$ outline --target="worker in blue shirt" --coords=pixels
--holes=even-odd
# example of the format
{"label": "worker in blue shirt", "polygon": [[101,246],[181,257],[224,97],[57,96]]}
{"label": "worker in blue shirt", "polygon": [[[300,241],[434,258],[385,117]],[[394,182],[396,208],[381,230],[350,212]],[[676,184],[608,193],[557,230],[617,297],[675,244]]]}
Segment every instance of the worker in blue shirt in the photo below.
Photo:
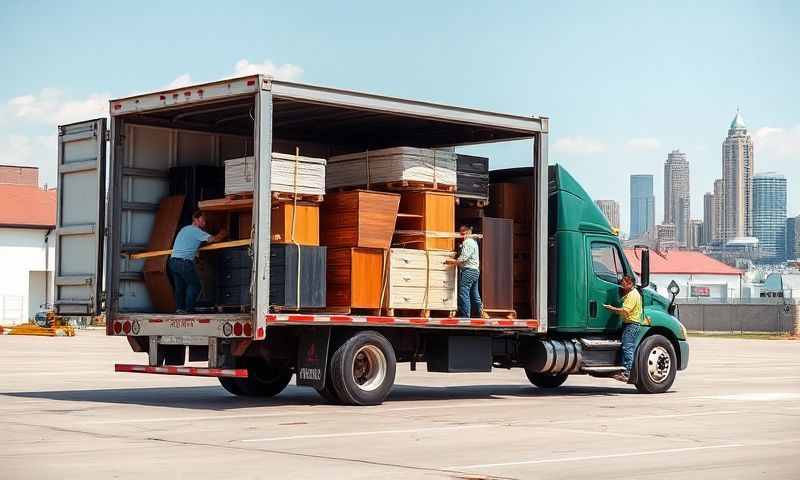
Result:
{"label": "worker in blue shirt", "polygon": [[196,211],[192,217],[192,224],[185,226],[180,230],[175,239],[171,256],[168,262],[168,270],[173,283],[176,306],[176,313],[180,314],[191,313],[202,286],[195,267],[195,259],[199,248],[202,243],[213,243],[218,242],[226,237],[227,233],[224,229],[213,236],[204,231],[206,220],[201,211]]}
{"label": "worker in blue shirt", "polygon": [[487,317],[483,310],[479,289],[480,266],[479,249],[477,242],[472,236],[472,227],[468,225],[460,225],[459,232],[463,239],[459,255],[455,259],[447,258],[447,263],[459,266],[458,287],[458,318],[470,318],[473,311],[483,318]]}

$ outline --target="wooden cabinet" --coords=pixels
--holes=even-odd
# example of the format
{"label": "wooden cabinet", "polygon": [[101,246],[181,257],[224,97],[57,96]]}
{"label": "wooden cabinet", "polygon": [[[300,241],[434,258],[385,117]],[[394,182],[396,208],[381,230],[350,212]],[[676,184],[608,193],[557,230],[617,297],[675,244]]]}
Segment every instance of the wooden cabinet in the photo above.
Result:
{"label": "wooden cabinet", "polygon": [[457,197],[481,200],[488,200],[489,196],[488,158],[461,154],[457,154]]}
{"label": "wooden cabinet", "polygon": [[[319,230],[320,220],[319,204],[307,202],[280,202],[272,206],[271,215],[271,225],[272,241],[278,243],[296,243],[309,246],[317,246],[321,243]],[[294,240],[292,236],[292,226],[293,216],[295,221],[294,230]]]}
{"label": "wooden cabinet", "polygon": [[292,308],[317,308],[326,306],[327,248],[318,246],[299,246],[292,244],[272,244],[270,254],[270,304],[281,307]]}
{"label": "wooden cabinet", "polygon": [[[170,313],[175,311],[176,307],[172,286],[169,276],[167,265],[170,256],[151,257],[145,260],[143,270],[144,282],[154,310],[161,313]],[[168,250],[172,248],[174,238],[178,230],[185,197],[181,195],[167,196],[160,202],[148,243],[148,251]]]}
{"label": "wooden cabinet", "polygon": [[401,233],[397,235],[397,241],[405,247],[424,250],[438,250],[453,251],[454,247],[455,217],[455,197],[453,193],[449,193],[434,191],[405,191],[401,193],[400,210],[398,215],[397,230],[415,233]]}
{"label": "wooden cabinet", "polygon": [[358,248],[344,247],[344,248],[328,248],[327,281],[327,306],[348,309],[380,309],[384,292],[384,276],[385,250],[370,248]]}
{"label": "wooden cabinet", "polygon": [[388,259],[388,288],[385,305],[389,309],[448,310],[455,310],[457,306],[457,291],[456,268],[446,263],[444,259],[453,257],[454,253],[448,252],[393,248],[389,250]]}
{"label": "wooden cabinet", "polygon": [[333,247],[389,248],[394,230],[401,195],[394,193],[359,190],[328,194],[322,205],[322,233],[321,237],[322,244]]}
{"label": "wooden cabinet", "polygon": [[482,303],[485,310],[512,310],[514,304],[513,291],[515,264],[513,246],[513,221],[510,219],[490,217],[483,217],[471,219],[464,219],[465,223],[472,225],[476,234],[481,234],[482,238],[478,240],[480,248],[480,278]]}

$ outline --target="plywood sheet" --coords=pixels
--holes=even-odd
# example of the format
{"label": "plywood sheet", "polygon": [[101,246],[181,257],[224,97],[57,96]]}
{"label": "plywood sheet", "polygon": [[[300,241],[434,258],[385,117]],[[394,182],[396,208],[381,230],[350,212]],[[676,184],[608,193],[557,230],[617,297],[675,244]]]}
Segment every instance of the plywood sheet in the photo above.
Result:
{"label": "plywood sheet", "polygon": [[391,148],[330,157],[326,177],[326,185],[329,189],[348,186],[359,186],[402,181],[432,183],[456,186],[456,154],[448,151],[408,147]]}
{"label": "plywood sheet", "polygon": [[[178,230],[180,218],[185,199],[183,195],[166,196],[160,203],[153,226],[148,244],[148,250],[153,251],[171,249],[174,238]],[[157,312],[165,313],[174,312],[176,307],[172,287],[167,270],[168,255],[145,260],[143,272],[146,287],[152,304]]]}
{"label": "plywood sheet", "polygon": [[[272,156],[271,173],[271,192],[297,193],[307,195],[321,195],[325,194],[326,164],[326,159],[284,154],[273,152]],[[256,173],[254,156],[225,160],[225,195],[238,194],[253,191]]]}

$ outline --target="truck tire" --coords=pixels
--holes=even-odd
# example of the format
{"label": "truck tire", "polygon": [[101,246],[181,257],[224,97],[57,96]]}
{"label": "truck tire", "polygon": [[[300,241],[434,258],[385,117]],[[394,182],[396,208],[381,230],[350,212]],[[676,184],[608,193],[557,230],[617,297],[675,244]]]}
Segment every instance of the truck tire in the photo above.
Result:
{"label": "truck tire", "polygon": [[665,336],[655,334],[645,338],[639,346],[637,350],[635,366],[636,372],[636,378],[635,385],[638,391],[644,393],[662,393],[668,391],[674,381],[678,365],[674,346]]}
{"label": "truck tire", "polygon": [[219,377],[220,383],[224,389],[233,394],[239,396],[268,398],[276,395],[283,391],[291,380],[292,376],[292,370],[286,367],[273,367],[262,361],[251,361],[247,363],[248,374],[248,378],[233,378]]}
{"label": "truck tire", "polygon": [[339,401],[344,404],[355,405],[380,405],[388,395],[393,385],[396,372],[396,358],[393,348],[388,340],[378,332],[372,331],[362,331],[355,334],[337,349],[332,356],[330,364],[331,383]]}
{"label": "truck tire", "polygon": [[567,374],[546,374],[530,371],[526,368],[525,371],[526,375],[532,384],[540,388],[556,388],[562,385],[566,380],[568,376]]}

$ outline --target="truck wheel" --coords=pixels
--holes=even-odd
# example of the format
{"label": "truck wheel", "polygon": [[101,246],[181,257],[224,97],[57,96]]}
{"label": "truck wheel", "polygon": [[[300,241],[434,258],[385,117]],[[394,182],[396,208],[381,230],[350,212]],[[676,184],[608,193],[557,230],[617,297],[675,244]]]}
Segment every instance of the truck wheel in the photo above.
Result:
{"label": "truck wheel", "polygon": [[526,375],[532,384],[540,388],[556,388],[562,385],[566,380],[568,376],[567,374],[546,374],[530,371],[526,368],[525,371]]}
{"label": "truck wheel", "polygon": [[392,346],[384,336],[374,331],[363,331],[356,334],[339,347],[332,356],[330,366],[331,382],[339,400],[344,404],[357,405],[380,405],[388,395],[393,385],[396,372],[396,359]]}
{"label": "truck wheel", "polygon": [[636,388],[643,393],[664,393],[673,385],[677,368],[677,361],[675,351],[671,342],[662,335],[655,334],[645,338],[639,346],[637,352],[635,370],[636,368]]}
{"label": "truck wheel", "polygon": [[272,397],[282,392],[291,380],[292,374],[291,369],[284,367],[274,367],[269,365],[262,361],[258,362],[250,361],[247,366],[248,372],[248,378],[233,378],[219,377],[220,384],[229,392],[237,396],[260,397],[265,398]]}

